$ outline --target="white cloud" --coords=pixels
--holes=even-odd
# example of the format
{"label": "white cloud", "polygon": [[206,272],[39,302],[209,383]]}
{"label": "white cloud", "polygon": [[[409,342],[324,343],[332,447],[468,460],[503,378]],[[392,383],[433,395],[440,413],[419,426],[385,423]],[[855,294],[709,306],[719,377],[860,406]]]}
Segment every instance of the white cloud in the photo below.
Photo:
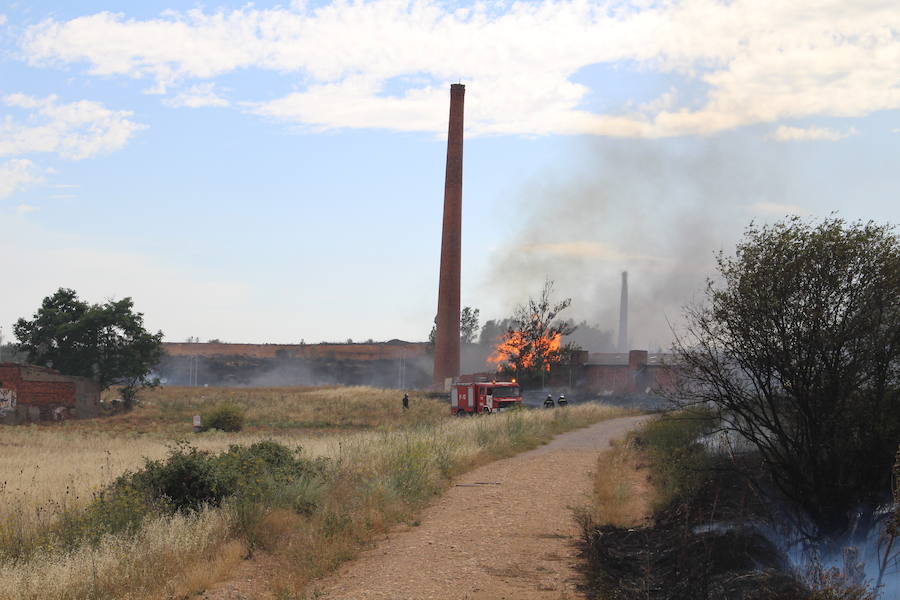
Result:
{"label": "white cloud", "polygon": [[7,18],[5,15],[1,14],[0,15],[0,26],[5,25],[7,22]]}
{"label": "white cloud", "polygon": [[21,94],[11,94],[0,98],[0,102],[6,106],[23,109],[31,114],[23,122],[7,115],[0,123],[0,156],[12,156],[38,152],[55,153],[65,158],[78,160],[115,151],[124,146],[134,133],[145,127],[128,119],[132,112],[109,110],[99,103],[85,100],[65,104],[58,102],[56,96],[38,98]]}
{"label": "white cloud", "polygon": [[803,128],[781,125],[768,138],[781,142],[800,141],[837,141],[858,134],[858,131],[852,127],[844,131],[839,131],[831,129],[814,127]]}
{"label": "white cloud", "polygon": [[178,94],[173,98],[165,99],[164,103],[168,106],[175,108],[184,107],[192,108],[207,107],[224,107],[229,106],[230,102],[216,94],[212,83],[194,85],[187,90]]}
{"label": "white cloud", "polygon": [[795,205],[784,204],[768,202],[758,202],[748,206],[752,212],[783,217],[787,215],[801,215],[808,214],[808,211],[799,206]]}
{"label": "white cloud", "polygon": [[[593,0],[543,0],[531,3],[483,4],[461,9],[433,0],[373,0],[366,2],[337,1],[314,9],[297,0],[289,8],[167,12],[155,19],[140,20],[106,12],[65,21],[47,20],[26,30],[21,49],[32,64],[86,63],[91,74],[149,79],[158,92],[184,79],[208,80],[239,69],[256,68],[300,75],[305,88],[278,99],[253,104],[254,112],[317,128],[364,127],[440,132],[446,129],[447,82],[461,78],[468,86],[467,121],[470,133],[589,133],[618,136],[649,137],[712,133],[749,124],[812,116],[858,117],[880,110],[900,108],[900,13],[890,1],[848,3],[843,0],[732,0],[684,0],[680,2],[648,3],[626,9]],[[671,90],[635,114],[600,114],[583,108],[589,89],[571,79],[584,66],[622,61],[656,72],[678,73],[691,85],[707,88],[705,103],[694,109],[675,105],[678,90]],[[398,94],[387,94],[388,84],[410,77]]]}
{"label": "white cloud", "polygon": [[23,216],[28,213],[33,212],[38,210],[38,208],[32,205],[25,204],[21,204],[15,207],[15,211],[17,216]]}
{"label": "white cloud", "polygon": [[27,159],[12,159],[0,164],[0,199],[5,198],[20,190],[25,189],[28,185],[43,181],[36,164]]}

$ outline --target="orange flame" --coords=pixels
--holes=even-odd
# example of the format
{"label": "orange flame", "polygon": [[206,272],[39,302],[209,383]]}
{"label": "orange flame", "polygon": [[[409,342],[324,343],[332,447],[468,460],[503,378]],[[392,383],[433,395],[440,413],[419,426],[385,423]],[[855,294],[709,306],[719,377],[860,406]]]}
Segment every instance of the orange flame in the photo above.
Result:
{"label": "orange flame", "polygon": [[[497,365],[498,372],[506,365],[520,364],[523,368],[529,368],[535,365],[539,357],[551,356],[560,350],[561,342],[561,334],[546,335],[529,345],[521,331],[511,331],[499,337],[497,346],[492,354],[488,358],[488,362]],[[544,367],[547,371],[551,370],[549,362]]]}

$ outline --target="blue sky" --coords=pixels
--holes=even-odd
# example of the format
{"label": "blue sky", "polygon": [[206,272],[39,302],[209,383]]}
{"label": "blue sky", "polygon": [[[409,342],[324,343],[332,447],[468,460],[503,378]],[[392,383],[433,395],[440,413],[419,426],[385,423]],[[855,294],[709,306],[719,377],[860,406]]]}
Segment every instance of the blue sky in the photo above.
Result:
{"label": "blue sky", "polygon": [[6,2],[0,8],[0,249],[9,262],[0,317],[7,340],[15,318],[28,315],[58,286],[72,287],[88,300],[132,296],[149,324],[176,342],[190,336],[257,342],[425,338],[435,311],[449,83],[466,83],[463,304],[481,307],[483,318],[502,317],[550,277],[573,302],[570,316],[614,329],[619,271],[629,269],[633,291],[632,346],[665,346],[668,325],[701,288],[715,250],[730,248],[751,219],[770,220],[792,214],[899,222],[900,164],[900,15],[891,2],[793,2],[687,0],[673,3],[497,2],[473,4],[374,0],[348,3]]}

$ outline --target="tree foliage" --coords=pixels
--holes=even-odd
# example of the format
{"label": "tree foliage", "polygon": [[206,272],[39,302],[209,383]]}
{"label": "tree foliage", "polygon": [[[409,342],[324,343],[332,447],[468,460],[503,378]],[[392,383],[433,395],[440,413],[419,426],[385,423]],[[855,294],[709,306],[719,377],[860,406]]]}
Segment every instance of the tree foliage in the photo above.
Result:
{"label": "tree foliage", "polygon": [[476,308],[472,308],[467,306],[462,309],[460,317],[460,333],[461,343],[468,344],[474,343],[479,330],[479,322],[480,310]]}
{"label": "tree foliage", "polygon": [[[472,344],[475,340],[476,334],[479,330],[479,322],[480,310],[467,306],[460,311],[460,341],[464,344]],[[435,316],[433,325],[428,336],[428,342],[429,346],[432,350],[436,341],[437,325],[437,316]]]}
{"label": "tree foliage", "polygon": [[492,319],[485,322],[480,332],[478,341],[479,345],[487,347],[493,347],[497,345],[510,327],[513,326],[513,321],[509,318],[496,320]]}
{"label": "tree foliage", "polygon": [[701,403],[715,409],[725,428],[741,437],[759,452],[775,485],[808,517],[817,534],[831,536],[849,531],[858,509],[870,518],[875,506],[889,497],[892,460],[900,437],[900,390],[897,385],[900,354],[900,245],[892,227],[830,218],[815,224],[795,218],[769,226],[750,225],[734,256],[717,255],[719,282],[708,281],[705,304],[688,310],[689,331],[676,342],[676,350],[685,369],[686,383],[677,401],[683,405]]}
{"label": "tree foliage", "polygon": [[28,354],[30,362],[51,367],[65,374],[92,377],[104,389],[114,385],[123,385],[123,399],[127,405],[131,404],[138,388],[155,385],[150,373],[162,356],[162,332],[150,333],[144,329],[142,313],[134,312],[132,299],[110,300],[102,304],[90,304],[79,299],[74,290],[62,288],[46,298],[31,320],[20,318],[13,327],[20,349]]}
{"label": "tree foliage", "polygon": [[557,318],[571,303],[571,297],[556,302],[552,299],[554,282],[547,279],[540,294],[536,299],[531,297],[525,305],[518,306],[510,323],[500,342],[494,355],[489,359],[498,364],[505,371],[513,373],[523,380],[540,378],[553,364],[560,362],[562,352],[561,337],[573,332],[576,328],[569,322]]}

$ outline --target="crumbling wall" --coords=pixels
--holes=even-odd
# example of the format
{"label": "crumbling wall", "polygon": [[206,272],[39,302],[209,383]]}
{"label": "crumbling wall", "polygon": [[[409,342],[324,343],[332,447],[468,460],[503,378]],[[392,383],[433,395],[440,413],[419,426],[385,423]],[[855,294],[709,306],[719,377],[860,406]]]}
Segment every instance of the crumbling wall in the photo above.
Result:
{"label": "crumbling wall", "polygon": [[428,345],[424,343],[398,342],[354,344],[245,344],[219,343],[163,343],[163,350],[169,356],[197,356],[202,357],[225,356],[266,359],[285,358],[315,360],[355,360],[359,361],[386,360],[424,356],[428,351]]}
{"label": "crumbling wall", "polygon": [[324,344],[306,345],[190,343],[163,343],[165,353],[158,367],[159,377],[168,385],[252,386],[263,387],[317,385],[371,385],[379,387],[414,388],[427,386],[431,378],[431,362],[426,344],[396,341],[378,344]]}
{"label": "crumbling wall", "polygon": [[677,374],[666,362],[667,357],[663,355],[650,355],[645,351],[633,350],[628,353],[616,353],[592,354],[587,357],[582,353],[574,357],[571,362],[555,365],[551,371],[550,383],[551,387],[574,387],[600,396],[653,394],[673,387],[677,382]]}
{"label": "crumbling wall", "polygon": [[99,413],[100,390],[98,384],[87,378],[63,375],[51,369],[32,365],[22,365],[7,363],[0,365],[0,422],[13,424],[46,420],[93,417]]}

